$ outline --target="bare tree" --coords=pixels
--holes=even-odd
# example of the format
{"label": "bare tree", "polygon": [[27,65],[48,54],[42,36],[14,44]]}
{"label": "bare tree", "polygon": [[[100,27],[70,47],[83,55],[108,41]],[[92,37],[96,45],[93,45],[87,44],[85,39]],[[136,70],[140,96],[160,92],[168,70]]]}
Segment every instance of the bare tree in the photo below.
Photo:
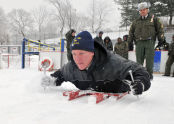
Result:
{"label": "bare tree", "polygon": [[95,0],[92,0],[92,2],[90,6],[91,6],[90,9],[90,14],[91,24],[90,22],[91,26],[91,30],[94,34],[95,30],[95,24],[96,20],[95,22],[96,18],[96,5],[95,7],[96,3],[95,5]]}
{"label": "bare tree", "polygon": [[48,16],[49,14],[45,6],[41,6],[37,8],[35,8],[32,12],[32,14],[34,18],[36,25],[37,23],[38,28],[39,40],[43,39],[41,38],[42,36],[42,28],[45,22],[46,23],[48,20]]}
{"label": "bare tree", "polygon": [[58,37],[57,32],[56,34],[57,30],[57,27],[54,25],[57,25],[57,23],[55,19],[50,18],[49,20],[43,28],[43,30],[42,30],[44,34],[43,33],[44,39],[44,40],[47,39],[54,38]]}
{"label": "bare tree", "polygon": [[72,27],[72,23],[73,13],[73,9],[70,3],[66,0],[67,8],[68,8],[66,14],[67,20],[67,24],[70,30]]}
{"label": "bare tree", "polygon": [[76,11],[72,6],[70,1],[68,0],[47,0],[55,7],[56,11],[56,15],[55,13],[56,18],[59,23],[60,31],[59,31],[62,38],[63,34],[63,33],[66,28],[70,29],[75,28],[75,27],[78,23]]}
{"label": "bare tree", "polygon": [[75,26],[77,31],[88,30],[89,30],[89,25],[91,22],[89,18],[83,15],[79,15],[81,14],[77,15],[77,19],[76,17],[77,20],[75,25],[73,26]]}
{"label": "bare tree", "polygon": [[5,14],[2,8],[0,8],[0,44],[2,45],[3,44],[7,44],[9,41],[9,36],[7,28],[7,20],[5,16]]}
{"label": "bare tree", "polygon": [[98,23],[97,24],[96,31],[101,30],[102,27],[104,22],[107,20],[107,16],[110,10],[108,5],[107,2],[103,1],[99,1],[98,5],[97,14],[98,12],[97,17],[97,21]]}
{"label": "bare tree", "polygon": [[32,29],[32,25],[33,21],[30,15],[31,14],[26,11],[22,9],[15,9],[13,10],[8,14],[9,20],[13,30],[13,31],[17,32],[16,31],[24,37],[26,37],[27,32],[31,27]]}
{"label": "bare tree", "polygon": [[110,9],[106,1],[102,0],[98,1],[100,0],[93,0],[91,6],[90,10],[91,14],[90,13],[91,23],[91,28],[93,33],[99,31],[97,30],[101,30],[105,21],[107,20],[107,16],[110,10]]}
{"label": "bare tree", "polygon": [[78,15],[76,13],[76,9],[74,9],[69,1],[70,0],[66,0],[67,11],[65,11],[66,15],[66,19],[67,25],[69,30],[75,27],[76,24],[77,26],[78,21],[77,17]]}
{"label": "bare tree", "polygon": [[61,37],[63,36],[63,32],[65,27],[66,15],[68,14],[66,14],[68,7],[67,9],[65,1],[59,0],[47,0],[55,7],[56,11],[56,15],[55,15],[57,19],[57,20],[60,24],[58,27],[60,26],[60,32],[59,30]]}

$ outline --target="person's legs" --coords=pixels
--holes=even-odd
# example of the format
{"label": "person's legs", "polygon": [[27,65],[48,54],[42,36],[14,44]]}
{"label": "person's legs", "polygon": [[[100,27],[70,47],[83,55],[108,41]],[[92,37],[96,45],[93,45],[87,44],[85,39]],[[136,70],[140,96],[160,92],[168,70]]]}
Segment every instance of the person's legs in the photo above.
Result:
{"label": "person's legs", "polygon": [[172,56],[169,56],[166,63],[165,72],[164,76],[170,76],[171,67],[173,63],[174,59]]}
{"label": "person's legs", "polygon": [[153,72],[154,58],[155,53],[154,46],[154,42],[152,41],[147,41],[146,44],[145,52],[146,64],[146,68],[150,75],[150,78],[153,79]]}
{"label": "person's legs", "polygon": [[67,58],[69,62],[71,58],[71,52],[68,48],[67,51]]}
{"label": "person's legs", "polygon": [[144,64],[145,53],[144,55],[145,52],[144,49],[145,51],[144,43],[142,41],[138,41],[136,44],[136,62],[142,65]]}

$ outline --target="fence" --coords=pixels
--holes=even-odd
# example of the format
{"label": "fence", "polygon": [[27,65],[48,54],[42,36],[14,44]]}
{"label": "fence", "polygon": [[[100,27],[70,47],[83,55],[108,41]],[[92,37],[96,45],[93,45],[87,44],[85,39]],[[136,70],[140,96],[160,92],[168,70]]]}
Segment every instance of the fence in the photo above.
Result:
{"label": "fence", "polygon": [[[0,59],[0,68],[5,69],[20,69],[21,67],[22,62],[22,58],[21,55],[17,54],[1,54]],[[38,68],[38,64],[39,56],[37,55],[26,55],[26,59],[25,64],[26,64],[26,68]]]}
{"label": "fence", "polygon": [[21,45],[0,45],[0,53],[5,54],[21,54]]}

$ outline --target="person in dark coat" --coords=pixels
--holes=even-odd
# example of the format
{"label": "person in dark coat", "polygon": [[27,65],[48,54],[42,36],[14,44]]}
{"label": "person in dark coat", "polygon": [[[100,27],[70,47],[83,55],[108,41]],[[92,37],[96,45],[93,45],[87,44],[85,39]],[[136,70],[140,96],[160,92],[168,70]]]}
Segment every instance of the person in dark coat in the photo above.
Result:
{"label": "person in dark coat", "polygon": [[72,29],[68,31],[65,35],[67,43],[66,45],[67,51],[67,58],[69,62],[70,60],[71,55],[70,46],[71,44],[73,39],[75,38],[75,33],[77,32],[73,29]]}
{"label": "person in dark coat", "polygon": [[[168,55],[168,57],[165,68],[165,74],[162,76],[170,76],[171,67],[174,62],[174,35],[173,35],[171,43],[169,46]],[[174,76],[174,69],[173,71],[173,78]]]}
{"label": "person in dark coat", "polygon": [[128,42],[128,35],[124,35],[123,38],[123,42],[129,43],[128,44],[128,49],[129,51],[133,51],[134,48],[133,43],[134,42]]}
{"label": "person in dark coat", "polygon": [[169,47],[169,43],[166,42],[166,37],[164,35],[164,40],[163,44],[159,45],[159,43],[155,48],[155,50],[163,50],[168,51]]}
{"label": "person in dark coat", "polygon": [[113,51],[113,47],[111,39],[107,36],[104,38],[104,46],[105,46],[107,50],[112,51]]}
{"label": "person in dark coat", "polygon": [[94,41],[96,41],[102,44],[103,46],[104,42],[102,38],[103,32],[104,31],[100,31],[96,37],[95,36]]}
{"label": "person in dark coat", "polygon": [[163,49],[162,50],[168,51],[169,49],[169,43],[165,42],[167,41],[165,40],[162,46]]}
{"label": "person in dark coat", "polygon": [[[46,76],[42,78],[41,86],[46,86],[51,86],[49,85],[59,86],[65,81],[67,81],[72,82],[75,86],[81,90],[92,90],[100,92],[107,92],[118,93],[126,92],[131,90],[135,96],[136,95],[142,94],[142,92],[147,91],[150,87],[151,86],[150,77],[148,73],[145,69],[144,67],[137,63],[123,58],[110,52],[107,50],[99,43],[93,40],[91,34],[87,31],[83,31],[77,35],[73,41],[71,45],[71,50],[72,56],[71,61],[70,61],[61,68],[49,76]],[[134,81],[131,80],[130,69],[132,72],[132,76],[134,79]],[[128,85],[127,82],[130,82],[131,86]]]}

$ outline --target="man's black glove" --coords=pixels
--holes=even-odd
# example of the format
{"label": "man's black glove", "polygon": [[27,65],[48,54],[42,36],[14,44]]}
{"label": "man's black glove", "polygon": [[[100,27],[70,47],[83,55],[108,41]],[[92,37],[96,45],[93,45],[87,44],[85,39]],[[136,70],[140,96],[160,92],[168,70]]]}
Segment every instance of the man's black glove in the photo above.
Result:
{"label": "man's black glove", "polygon": [[134,80],[134,82],[131,82],[130,86],[131,92],[132,90],[133,95],[138,95],[142,94],[142,93],[144,90],[144,85],[142,81],[140,80]]}
{"label": "man's black glove", "polygon": [[164,41],[159,41],[157,46],[160,47],[163,45]]}
{"label": "man's black glove", "polygon": [[62,72],[59,70],[54,73],[50,75],[55,78],[56,78],[55,82],[56,86],[60,86],[64,80],[64,78]]}

